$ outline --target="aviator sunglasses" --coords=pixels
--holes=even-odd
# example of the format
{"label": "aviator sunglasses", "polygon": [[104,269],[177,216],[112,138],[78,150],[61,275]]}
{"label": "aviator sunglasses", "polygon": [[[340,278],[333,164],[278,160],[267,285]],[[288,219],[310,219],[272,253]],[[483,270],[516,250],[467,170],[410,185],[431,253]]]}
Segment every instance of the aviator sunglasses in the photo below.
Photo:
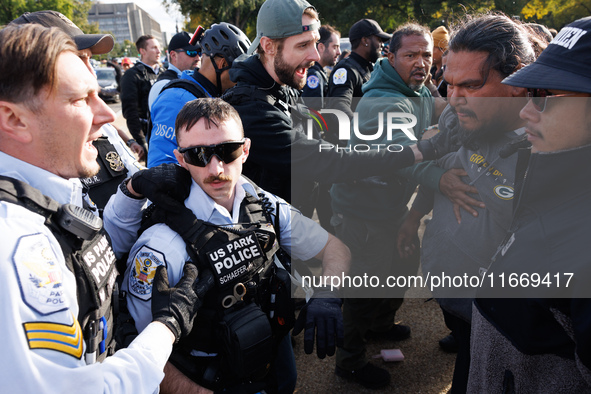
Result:
{"label": "aviator sunglasses", "polygon": [[186,50],[180,49],[182,50],[176,50],[174,51],[178,53],[183,52],[185,52],[187,56],[192,57],[201,56],[201,51],[197,50]]}
{"label": "aviator sunglasses", "polygon": [[529,89],[527,94],[528,100],[531,100],[534,107],[537,112],[542,113],[545,111],[547,103],[547,98],[565,97],[577,95],[577,93],[563,94],[555,94],[546,89]]}
{"label": "aviator sunglasses", "polygon": [[178,152],[182,154],[186,163],[200,167],[205,167],[214,155],[218,157],[218,159],[227,164],[232,162],[242,155],[242,147],[245,143],[244,139],[240,141],[230,141],[208,146],[195,146],[184,148],[178,148]]}

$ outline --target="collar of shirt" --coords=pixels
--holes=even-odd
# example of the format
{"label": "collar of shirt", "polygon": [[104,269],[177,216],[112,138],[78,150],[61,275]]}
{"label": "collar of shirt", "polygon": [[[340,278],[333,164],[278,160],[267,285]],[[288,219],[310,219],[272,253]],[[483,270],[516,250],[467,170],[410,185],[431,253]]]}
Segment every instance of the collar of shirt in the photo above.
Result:
{"label": "collar of shirt", "polygon": [[78,178],[69,179],[65,179],[47,171],[6,154],[0,151],[0,175],[10,177],[22,181],[39,190],[45,195],[55,200],[61,204],[71,203],[82,207],[82,185]]}
{"label": "collar of shirt", "polygon": [[176,67],[176,66],[169,62],[168,70],[171,70],[176,72],[179,78],[180,78],[182,71]]}
{"label": "collar of shirt", "polygon": [[153,67],[147,64],[140,60],[140,63],[144,64],[145,66],[149,68],[156,74],[158,74],[160,66],[157,64],[154,66]]}
{"label": "collar of shirt", "polygon": [[235,194],[232,211],[231,215],[228,210],[217,203],[203,191],[193,179],[189,196],[185,201],[185,205],[196,215],[198,219],[204,220],[217,225],[226,224],[234,224],[239,222],[240,206],[247,192],[256,197],[257,193],[253,186],[245,178],[240,177],[235,188]]}

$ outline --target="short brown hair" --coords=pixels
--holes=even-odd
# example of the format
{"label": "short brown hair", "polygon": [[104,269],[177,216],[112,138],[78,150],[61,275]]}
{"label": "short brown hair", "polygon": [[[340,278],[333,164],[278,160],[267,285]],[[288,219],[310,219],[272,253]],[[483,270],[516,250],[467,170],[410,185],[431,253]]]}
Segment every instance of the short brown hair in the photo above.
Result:
{"label": "short brown hair", "polygon": [[321,26],[319,30],[320,38],[318,42],[319,43],[321,43],[325,45],[330,44],[330,43],[332,39],[332,35],[333,33],[340,37],[341,33],[334,28],[333,26],[326,24]]}
{"label": "short brown hair", "polygon": [[151,35],[141,35],[137,40],[135,44],[138,51],[141,49],[145,49],[147,45],[147,41],[151,39],[155,39],[155,37]]}
{"label": "short brown hair", "polygon": [[0,100],[15,103],[23,103],[31,110],[37,112],[40,108],[42,101],[36,97],[42,89],[47,87],[51,92],[55,87],[57,80],[57,59],[62,52],[72,52],[77,55],[78,49],[72,38],[58,28],[54,27],[49,28],[36,24],[28,24],[20,25],[10,24],[0,31]]}
{"label": "short brown hair", "polygon": [[241,135],[244,136],[242,124],[239,114],[229,103],[219,98],[200,98],[186,103],[178,114],[175,123],[175,135],[178,143],[181,130],[187,131],[193,127],[200,119],[205,118],[208,128],[212,124],[219,127],[219,123],[225,122],[229,119],[234,119],[240,127]]}

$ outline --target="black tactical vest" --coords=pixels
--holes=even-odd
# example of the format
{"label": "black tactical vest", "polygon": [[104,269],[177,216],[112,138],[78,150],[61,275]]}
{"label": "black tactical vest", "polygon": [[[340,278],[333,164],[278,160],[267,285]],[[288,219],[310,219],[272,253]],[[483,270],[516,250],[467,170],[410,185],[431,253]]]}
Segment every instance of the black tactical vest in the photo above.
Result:
{"label": "black tactical vest", "polygon": [[[118,273],[115,264],[116,259],[107,233],[102,227],[102,220],[88,211],[71,204],[62,205],[25,183],[5,176],[0,176],[0,200],[22,206],[46,218],[45,223],[60,244],[68,269],[75,275],[77,288],[77,298],[79,309],[78,320],[82,330],[85,343],[85,359],[88,364],[103,360],[114,352],[113,328],[114,319],[112,299],[117,300],[116,279]],[[84,219],[94,221],[94,232],[90,227],[83,224]]]}
{"label": "black tactical vest", "polygon": [[[290,294],[289,275],[274,264],[276,256],[280,251],[277,233],[278,222],[272,220],[270,203],[263,193],[260,200],[247,193],[240,207],[239,224],[231,226],[220,226],[198,220],[192,229],[184,234],[177,230],[187,244],[187,251],[200,270],[210,269],[215,277],[215,287],[206,294],[203,307],[199,310],[191,333],[180,341],[173,352],[171,360],[183,373],[199,383],[216,390],[257,373],[265,374],[275,356],[274,347],[292,327],[294,313]],[[235,353],[222,348],[228,345],[221,335],[240,311],[249,311],[253,309],[251,316],[263,313],[266,324],[256,326],[255,332],[268,329],[271,340],[261,344],[260,350],[254,345],[249,351],[265,361],[240,371],[228,373],[232,363],[240,365],[240,361],[226,360]],[[154,206],[141,225],[145,229],[156,223],[163,222],[163,211]],[[221,355],[221,359],[189,356],[192,350]],[[215,366],[211,379],[202,376],[211,365],[189,365],[195,363],[204,363],[211,361]],[[245,330],[251,330],[249,317],[240,316],[245,322]],[[174,230],[183,226],[167,223]],[[258,316],[255,324],[260,324],[262,319]]]}

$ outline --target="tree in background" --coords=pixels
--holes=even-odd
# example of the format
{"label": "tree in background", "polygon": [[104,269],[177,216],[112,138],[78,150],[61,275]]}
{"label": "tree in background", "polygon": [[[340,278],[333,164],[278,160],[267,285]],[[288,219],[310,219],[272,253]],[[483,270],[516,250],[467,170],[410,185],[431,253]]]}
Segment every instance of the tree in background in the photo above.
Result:
{"label": "tree in background", "polygon": [[182,15],[190,15],[190,24],[186,27],[188,31],[193,31],[198,25],[202,25],[206,30],[212,23],[226,22],[230,23],[238,27],[242,30],[250,37],[256,36],[256,18],[258,11],[264,0],[201,0],[197,1],[193,0],[162,0],[162,2],[167,8],[176,3],[180,8]]}
{"label": "tree in background", "polygon": [[88,13],[92,4],[92,0],[2,0],[0,3],[0,25],[6,24],[17,18],[25,12],[32,12],[46,10],[52,10],[60,12],[70,19],[86,33],[99,33],[98,25],[90,25],[88,22]]}
{"label": "tree in background", "polygon": [[[321,22],[333,25],[346,37],[351,26],[358,20],[364,18],[376,19],[385,31],[393,31],[398,26],[408,21],[415,21],[433,28],[442,25],[448,26],[468,12],[473,13],[484,12],[488,10],[499,11],[527,22],[536,22],[558,29],[574,20],[591,14],[591,0],[408,0],[325,0],[310,0],[320,14]],[[190,16],[190,21],[185,27],[187,31],[193,31],[199,24],[207,28],[212,24],[222,21],[231,23],[239,27],[252,39],[256,33],[256,16],[263,0],[161,0],[165,6],[178,5],[182,14]]]}

